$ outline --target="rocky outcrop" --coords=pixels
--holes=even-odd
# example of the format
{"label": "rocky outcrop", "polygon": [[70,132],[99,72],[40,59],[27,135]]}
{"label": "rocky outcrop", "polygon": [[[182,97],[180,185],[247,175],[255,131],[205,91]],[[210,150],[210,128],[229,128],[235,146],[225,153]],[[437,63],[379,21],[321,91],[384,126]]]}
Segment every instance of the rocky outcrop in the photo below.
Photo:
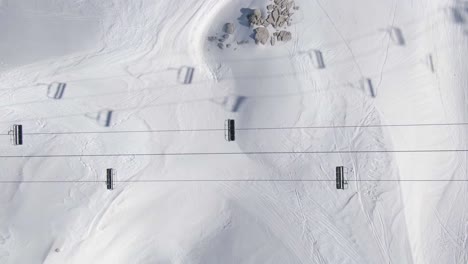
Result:
{"label": "rocky outcrop", "polygon": [[267,6],[267,9],[269,13],[266,19],[274,28],[282,27],[286,24],[291,24],[291,18],[293,14],[293,13],[290,12],[292,11],[294,6],[295,6],[294,1],[282,0],[275,0],[274,3]]}
{"label": "rocky outcrop", "polygon": [[[273,0],[270,4],[266,6],[266,12],[262,14],[262,9],[251,9],[245,8],[241,10],[248,10],[245,13],[249,24],[253,28],[255,43],[265,45],[269,43],[271,46],[275,46],[279,42],[287,42],[292,40],[292,33],[286,30],[292,23],[292,18],[294,11],[300,9],[295,4],[294,0]],[[233,34],[236,32],[236,25],[233,23],[225,23],[223,27],[221,36],[209,36],[207,41],[217,42],[217,46],[221,49],[230,48],[233,44],[242,45],[248,43],[247,39],[240,41],[235,39]],[[270,29],[274,33],[270,35]],[[245,23],[241,25],[246,25]]]}
{"label": "rocky outcrop", "polygon": [[270,36],[268,29],[264,27],[259,27],[254,30],[255,34],[255,40],[256,44],[258,44],[260,43],[264,45],[266,44]]}
{"label": "rocky outcrop", "polygon": [[281,31],[276,34],[277,38],[278,41],[282,41],[286,42],[291,40],[292,38],[291,32],[287,31]]}
{"label": "rocky outcrop", "polygon": [[264,21],[264,18],[262,17],[261,10],[259,9],[255,9],[248,17],[250,25],[251,26],[259,26],[263,25]]}
{"label": "rocky outcrop", "polygon": [[[271,25],[275,29],[286,27],[291,25],[292,15],[293,15],[292,11],[297,10],[294,1],[286,0],[274,0],[272,4],[271,4],[266,7],[267,11],[267,17],[263,17],[261,12],[259,9],[255,9],[249,17],[250,26],[255,27],[259,27],[254,29],[255,34],[255,38],[256,44],[266,44],[270,35],[268,31],[267,27]],[[276,45],[276,41],[281,41],[286,42],[291,40],[292,36],[291,32],[284,30],[276,31],[270,41],[271,46]]]}
{"label": "rocky outcrop", "polygon": [[224,26],[224,32],[228,34],[233,34],[235,30],[235,25],[232,23],[226,23]]}

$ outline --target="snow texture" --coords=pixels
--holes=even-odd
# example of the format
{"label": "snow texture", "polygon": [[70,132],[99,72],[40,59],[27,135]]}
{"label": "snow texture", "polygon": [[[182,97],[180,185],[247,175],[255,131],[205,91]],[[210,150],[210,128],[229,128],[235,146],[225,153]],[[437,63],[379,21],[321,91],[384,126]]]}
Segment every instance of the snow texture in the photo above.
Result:
{"label": "snow texture", "polygon": [[[439,124],[467,123],[468,13],[464,1],[434,0],[312,0],[296,0],[289,28],[291,41],[255,46],[245,9],[267,12],[268,0],[182,0],[162,1],[140,0],[1,0],[0,5],[0,169],[0,263],[12,264],[155,263],[245,264],[250,263],[406,263],[468,263],[468,184],[467,151],[391,152],[395,150],[468,150],[467,125],[411,126],[380,126],[395,124]],[[284,152],[266,155],[85,156],[91,154],[260,152]],[[237,130],[235,142],[225,142],[223,127],[226,119],[235,119],[237,128],[320,127],[339,126],[335,128]],[[23,124],[25,145],[11,146],[7,129],[14,124]],[[207,37],[219,35],[228,21],[236,27],[221,49]],[[335,190],[335,166],[346,166],[349,189]],[[106,167],[116,170],[114,190],[108,191],[104,185]],[[79,155],[74,157],[46,157],[61,154]],[[150,130],[172,130],[172,132],[146,132]]]}

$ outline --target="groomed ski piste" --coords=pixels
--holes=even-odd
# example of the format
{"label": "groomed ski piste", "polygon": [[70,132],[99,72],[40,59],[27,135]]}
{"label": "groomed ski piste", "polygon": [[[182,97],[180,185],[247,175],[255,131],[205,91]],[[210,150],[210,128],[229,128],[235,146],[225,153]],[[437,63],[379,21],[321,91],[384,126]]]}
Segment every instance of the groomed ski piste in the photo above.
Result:
{"label": "groomed ski piste", "polygon": [[[282,263],[396,263],[468,263],[468,156],[468,92],[468,2],[441,0],[297,0],[291,27],[292,41],[258,46],[249,36],[253,29],[241,24],[242,8],[258,8],[265,12],[269,0],[160,0],[79,0],[4,0],[0,2],[0,178],[0,263],[14,264],[55,263]],[[227,21],[236,24],[235,38],[250,42],[221,50],[206,38],[219,33]],[[23,145],[12,145],[8,131],[15,124],[23,125]],[[335,167],[345,166],[348,189],[336,190]],[[225,141],[225,119],[236,120],[236,141]],[[115,170],[113,190],[106,190],[106,168]],[[324,65],[317,65],[317,50],[323,55]]]}

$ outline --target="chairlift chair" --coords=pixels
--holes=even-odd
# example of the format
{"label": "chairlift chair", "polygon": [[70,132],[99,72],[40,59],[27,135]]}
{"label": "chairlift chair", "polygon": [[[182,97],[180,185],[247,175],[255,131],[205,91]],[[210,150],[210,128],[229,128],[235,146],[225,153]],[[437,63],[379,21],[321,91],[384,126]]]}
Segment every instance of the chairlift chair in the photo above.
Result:
{"label": "chairlift chair", "polygon": [[113,169],[112,168],[108,168],[106,171],[106,182],[107,190],[113,190],[114,179],[113,179],[115,174]]}
{"label": "chairlift chair", "polygon": [[16,124],[12,126],[8,133],[10,136],[10,138],[12,145],[22,145],[23,143],[23,132],[22,125]]}
{"label": "chairlift chair", "polygon": [[235,120],[231,119],[227,119],[225,122],[225,138],[228,142],[233,141],[235,141]]}
{"label": "chairlift chair", "polygon": [[336,169],[336,188],[339,189],[343,190],[348,188],[348,182],[345,178],[345,171],[343,166],[337,166]]}

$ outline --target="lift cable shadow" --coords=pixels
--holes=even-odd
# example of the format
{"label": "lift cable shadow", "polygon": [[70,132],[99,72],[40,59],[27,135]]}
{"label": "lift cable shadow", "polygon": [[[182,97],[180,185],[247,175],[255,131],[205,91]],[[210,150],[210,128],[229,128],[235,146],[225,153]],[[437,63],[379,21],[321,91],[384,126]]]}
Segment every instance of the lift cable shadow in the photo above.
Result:
{"label": "lift cable shadow", "polygon": [[[291,78],[303,75],[306,75],[310,73],[310,71],[305,71],[303,72],[296,72],[277,74],[255,75],[249,75],[239,76],[236,78],[232,77],[228,78],[223,78],[221,82],[231,81],[235,81],[237,78],[241,78],[245,80],[250,79],[260,80],[265,79],[276,79]],[[90,114],[90,112],[86,112],[84,113],[79,113],[66,115],[50,116],[38,118],[16,120],[0,121],[0,123],[9,123],[29,121],[43,120],[52,119],[59,119],[71,117],[78,117]],[[405,72],[408,70],[400,65],[395,66],[381,73],[377,73],[366,76],[370,78],[380,77],[382,73],[386,74],[398,72]],[[160,106],[157,104],[144,104],[139,106],[114,109],[112,109],[114,112],[119,111],[129,111],[137,109],[141,109]],[[334,88],[353,85],[351,81],[333,85],[331,88]],[[213,80],[208,80],[210,81],[198,82],[195,84],[217,83]],[[421,64],[421,62],[417,62],[409,65],[412,66]],[[176,86],[181,86],[179,85],[175,85],[171,86],[166,86],[166,89]],[[312,92],[316,91],[315,89],[309,91]],[[244,94],[239,96],[245,96]],[[360,80],[356,80],[357,82]]]}
{"label": "lift cable shadow", "polygon": [[[247,59],[239,59],[225,60],[226,62],[230,62],[234,63],[236,62],[251,61],[272,60],[283,59],[287,57],[291,57],[291,55],[284,56],[268,57],[263,58]],[[0,89],[0,91],[12,91],[22,89],[33,89],[46,85],[42,83],[35,83],[37,84],[26,85],[10,88],[4,88]],[[377,29],[373,31],[366,33],[354,38],[347,39],[347,41],[353,41],[372,36],[383,33]],[[179,85],[187,85],[187,83],[191,83],[193,74],[193,70],[190,72],[191,69],[187,69],[189,70],[189,74],[183,76],[183,83]],[[343,44],[342,40],[337,42],[327,43],[316,48],[324,49],[323,48],[331,47]],[[424,18],[428,16],[427,15],[418,19],[413,19],[412,21],[400,24],[400,27],[412,25]],[[129,76],[127,75],[118,75],[116,76],[111,76],[103,78],[95,78],[98,79],[113,79],[120,76]],[[81,80],[70,80],[67,82],[76,82]],[[441,11],[436,11],[433,13],[440,12]],[[298,53],[292,55],[298,55]]]}
{"label": "lift cable shadow", "polygon": [[[64,100],[75,100],[81,98],[87,98],[107,96],[121,94],[137,93],[142,91],[153,90],[160,90],[171,87],[178,87],[187,86],[187,84],[200,84],[213,82],[213,80],[209,79],[202,80],[192,83],[193,73],[193,68],[185,66],[183,66],[178,70],[188,71],[188,77],[184,74],[183,81],[172,85],[160,86],[153,88],[147,88],[131,91],[121,91],[106,93],[91,95],[71,97],[72,98],[62,98],[63,94],[63,90],[58,98]],[[370,56],[382,50],[379,48],[375,48],[363,53],[348,58],[332,61],[330,65],[327,65],[327,68],[340,65],[356,59],[357,58],[362,58]],[[50,103],[50,100],[33,100],[35,101],[30,101],[4,105],[0,105],[0,107],[10,107],[22,105],[46,103]],[[322,52],[313,48],[312,50],[314,54],[319,54],[317,58],[318,62],[315,71],[323,70],[325,66]],[[256,61],[267,60],[272,60],[283,59],[287,57],[291,59],[291,54],[287,56],[282,56],[251,59]],[[416,39],[425,32],[434,28],[432,27],[426,27],[426,29],[419,32],[414,36],[406,39],[412,40]],[[293,56],[307,53],[309,52],[301,51],[292,55]],[[434,64],[431,56],[431,67],[433,73],[434,71]],[[62,89],[67,85],[63,83],[51,83],[57,85],[63,85]],[[241,78],[252,78],[252,76],[238,76]],[[37,84],[34,86],[42,86],[45,84]],[[273,78],[277,76],[276,75],[271,76],[265,76]],[[229,78],[224,78],[221,80],[229,80]],[[240,63],[246,60],[238,60]],[[314,55],[315,58],[318,55]],[[285,74],[279,74],[283,76]],[[185,81],[188,78],[187,83]],[[74,82],[73,80],[68,82]],[[6,88],[1,90],[7,90]],[[310,73],[311,71],[306,72]]]}
{"label": "lift cable shadow", "polygon": [[0,155],[0,158],[10,159],[15,158],[71,158],[94,157],[127,157],[150,156],[223,156],[246,155],[274,155],[319,154],[370,154],[393,153],[425,154],[430,153],[464,153],[468,152],[468,149],[422,149],[418,150],[368,150],[328,151],[263,151],[229,152],[184,152],[162,153],[130,153],[86,154],[64,154],[34,155]]}

